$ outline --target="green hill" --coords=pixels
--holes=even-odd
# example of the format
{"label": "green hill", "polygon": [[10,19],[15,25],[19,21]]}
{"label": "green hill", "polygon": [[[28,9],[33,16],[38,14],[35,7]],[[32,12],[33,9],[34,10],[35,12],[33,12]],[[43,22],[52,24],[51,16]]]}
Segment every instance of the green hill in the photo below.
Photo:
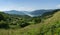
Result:
{"label": "green hill", "polygon": [[43,21],[45,22],[43,22],[36,24],[32,24],[23,28],[13,29],[0,29],[0,35],[60,35],[60,11],[57,12],[52,15],[53,16],[47,19]]}
{"label": "green hill", "polygon": [[[23,35],[60,35],[60,11],[59,11],[54,14],[52,15],[54,16],[46,20],[42,23],[34,25],[31,25],[26,27],[21,30],[20,29],[21,35],[22,35],[23,32]],[[21,31],[22,31],[22,32],[21,33]]]}

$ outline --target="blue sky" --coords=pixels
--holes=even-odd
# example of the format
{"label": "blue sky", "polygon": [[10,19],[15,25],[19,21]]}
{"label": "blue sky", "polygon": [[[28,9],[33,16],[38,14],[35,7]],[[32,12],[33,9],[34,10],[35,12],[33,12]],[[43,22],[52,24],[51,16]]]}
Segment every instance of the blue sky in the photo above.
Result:
{"label": "blue sky", "polygon": [[53,9],[60,8],[60,0],[0,0],[0,11],[1,11],[14,10],[25,11],[29,11],[41,9]]}

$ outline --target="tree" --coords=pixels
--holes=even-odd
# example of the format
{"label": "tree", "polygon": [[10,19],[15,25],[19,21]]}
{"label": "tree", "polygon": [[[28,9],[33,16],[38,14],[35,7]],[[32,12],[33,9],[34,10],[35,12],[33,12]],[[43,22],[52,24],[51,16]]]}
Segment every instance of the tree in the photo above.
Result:
{"label": "tree", "polygon": [[23,23],[22,24],[21,22],[20,27],[25,27],[31,24],[28,23],[26,22]]}
{"label": "tree", "polygon": [[1,22],[0,20],[0,28],[8,29],[9,27],[8,23],[7,23],[2,20]]}

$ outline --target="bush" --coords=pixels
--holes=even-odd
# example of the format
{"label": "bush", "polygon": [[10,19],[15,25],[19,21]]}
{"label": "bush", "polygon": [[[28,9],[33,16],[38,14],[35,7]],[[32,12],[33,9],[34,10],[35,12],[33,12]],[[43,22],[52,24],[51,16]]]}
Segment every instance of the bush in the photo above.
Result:
{"label": "bush", "polygon": [[21,23],[20,26],[21,27],[25,27],[31,24],[27,23],[26,21],[25,23]]}
{"label": "bush", "polygon": [[2,14],[0,14],[0,21],[3,20],[4,20],[4,18]]}
{"label": "bush", "polygon": [[0,28],[3,28],[8,29],[9,27],[9,25],[7,24],[0,24]]}
{"label": "bush", "polygon": [[33,20],[31,21],[35,22],[35,24],[42,22],[41,21],[41,20],[38,16],[37,18],[33,18]]}
{"label": "bush", "polygon": [[8,29],[9,27],[8,23],[7,23],[3,21],[1,21],[0,24],[0,28]]}

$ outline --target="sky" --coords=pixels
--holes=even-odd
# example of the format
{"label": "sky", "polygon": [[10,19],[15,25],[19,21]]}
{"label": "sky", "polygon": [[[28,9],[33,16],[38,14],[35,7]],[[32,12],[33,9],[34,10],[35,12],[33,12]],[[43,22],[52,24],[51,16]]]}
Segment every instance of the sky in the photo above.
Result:
{"label": "sky", "polygon": [[31,11],[41,9],[53,9],[60,8],[60,0],[0,0],[0,11],[4,11],[13,10],[26,11]]}

